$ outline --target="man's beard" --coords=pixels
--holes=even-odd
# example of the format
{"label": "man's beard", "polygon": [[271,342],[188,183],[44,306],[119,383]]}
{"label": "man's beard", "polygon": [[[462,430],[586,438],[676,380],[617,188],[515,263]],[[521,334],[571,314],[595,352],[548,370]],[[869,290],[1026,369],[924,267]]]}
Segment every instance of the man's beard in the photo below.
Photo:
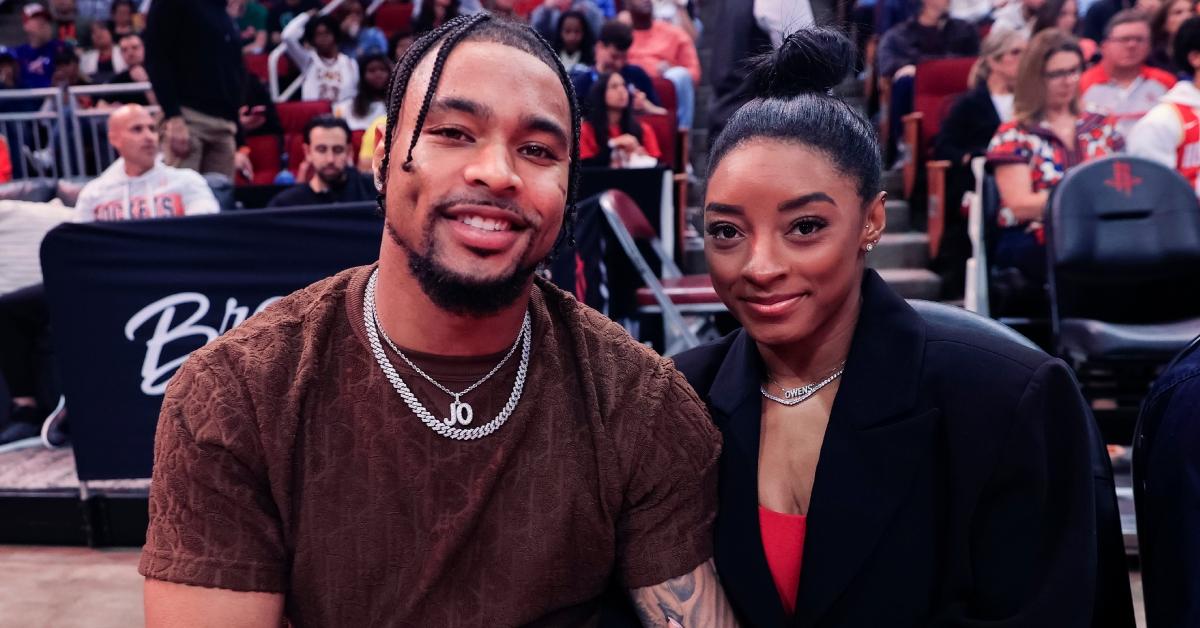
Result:
{"label": "man's beard", "polygon": [[326,170],[318,170],[317,175],[327,188],[337,189],[343,185],[347,179],[347,174],[345,169],[340,169],[332,174],[327,174]]}
{"label": "man's beard", "polygon": [[424,252],[419,252],[402,239],[392,226],[390,218],[385,218],[385,230],[389,238],[406,253],[410,272],[418,281],[423,291],[435,305],[453,314],[476,317],[484,317],[494,314],[516,302],[539,263],[523,266],[519,263],[508,275],[488,280],[481,280],[463,275],[447,268],[437,261],[437,248],[433,233],[438,215],[438,211],[431,211],[422,230]]}

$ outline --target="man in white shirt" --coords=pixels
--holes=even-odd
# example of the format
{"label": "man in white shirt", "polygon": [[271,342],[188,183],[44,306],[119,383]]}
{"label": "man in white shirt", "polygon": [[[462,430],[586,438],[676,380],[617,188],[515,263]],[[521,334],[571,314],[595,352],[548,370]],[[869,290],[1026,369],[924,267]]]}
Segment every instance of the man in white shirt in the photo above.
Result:
{"label": "man in white shirt", "polygon": [[158,155],[158,136],[153,119],[143,106],[132,104],[120,107],[110,115],[108,127],[108,140],[120,158],[104,172],[81,190],[75,208],[76,222],[109,221],[150,218],[159,218],[216,213],[219,209],[216,199],[202,176],[192,170],[175,168],[163,164]]}

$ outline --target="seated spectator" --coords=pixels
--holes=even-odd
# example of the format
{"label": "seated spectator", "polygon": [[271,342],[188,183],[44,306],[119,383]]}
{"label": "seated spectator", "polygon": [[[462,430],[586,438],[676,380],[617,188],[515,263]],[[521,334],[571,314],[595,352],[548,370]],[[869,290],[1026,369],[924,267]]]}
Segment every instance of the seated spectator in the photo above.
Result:
{"label": "seated spectator", "polygon": [[1156,161],[1179,172],[1200,193],[1200,106],[1200,17],[1193,16],[1184,21],[1175,36],[1173,49],[1177,64],[1186,68],[1191,80],[1178,82],[1151,111],[1133,126],[1127,138],[1129,153]]}
{"label": "seated spectator", "polygon": [[301,15],[321,8],[321,3],[317,0],[275,0],[268,14],[267,29],[271,46],[275,46],[283,41],[282,33],[284,29],[292,20]]}
{"label": "seated spectator", "polygon": [[372,54],[360,59],[359,64],[360,75],[356,94],[353,98],[342,101],[334,105],[333,112],[334,116],[346,120],[351,131],[365,131],[375,119],[382,115],[386,115],[386,103],[387,91],[392,65],[384,54]]}
{"label": "seated spectator", "polygon": [[943,298],[960,298],[964,290],[965,264],[971,253],[964,214],[959,210],[964,193],[974,188],[975,180],[969,164],[973,158],[984,155],[998,127],[1013,118],[1013,92],[1017,78],[1019,62],[1028,42],[1020,30],[992,30],[983,42],[979,58],[973,67],[968,81],[971,89],[956,100],[941,125],[933,147],[934,159],[950,161],[952,167],[946,172],[944,204],[944,229],[938,255],[933,267],[943,278]]}
{"label": "seated spectator", "polygon": [[[468,15],[483,11],[482,0],[458,0],[458,15]],[[413,9],[412,18],[414,26],[414,32],[417,33],[415,26],[428,5],[433,6],[424,0],[410,0]]]}
{"label": "seated spectator", "polygon": [[[1076,0],[1047,0],[1037,12],[1032,32],[1036,34],[1051,28],[1055,28],[1061,31],[1078,37],[1080,28]],[[1089,38],[1079,38],[1078,42],[1086,60],[1090,63],[1097,55],[1097,43]]]}
{"label": "seated spectator", "polygon": [[[901,119],[913,110],[915,66],[924,61],[947,57],[975,56],[979,49],[978,31],[974,26],[947,16],[949,0],[922,0],[917,15],[889,30],[880,41],[877,57],[877,63],[881,77],[891,77],[891,100],[888,112],[890,129],[901,129]],[[889,163],[896,152],[896,143],[900,133],[891,133],[885,157]]]}
{"label": "seated spectator", "polygon": [[[123,36],[120,40],[119,44],[121,56],[128,66],[125,70],[112,77],[108,82],[112,84],[149,83],[150,79],[144,65],[145,59],[145,47],[140,35],[134,33]],[[105,96],[105,100],[110,102],[128,104],[137,104],[145,106],[158,104],[152,88],[140,93],[114,94]]]}
{"label": "seated spectator", "polygon": [[1083,55],[1074,37],[1051,28],[1031,39],[1021,62],[1014,91],[1014,119],[1000,126],[988,147],[988,166],[994,173],[1001,200],[998,222],[1001,228],[992,265],[999,268],[1016,268],[1035,290],[1045,285],[1046,266],[1042,225],[1046,205],[1052,189],[1063,177],[1068,169],[1088,160],[1116,153],[1123,149],[1123,140],[1110,118],[1081,110],[1078,88],[1084,64]]}
{"label": "seated spectator", "polygon": [[596,39],[582,12],[571,10],[562,13],[552,41],[556,52],[569,73],[578,70],[582,71],[595,65],[595,43]]}
{"label": "seated spectator", "polygon": [[108,82],[114,75],[126,71],[128,67],[120,51],[115,45],[112,32],[108,24],[104,22],[92,22],[90,28],[92,48],[83,52],[80,59],[80,69],[92,82],[101,83]]}
{"label": "seated spectator", "polygon": [[535,9],[530,16],[530,23],[538,33],[551,42],[555,41],[557,28],[563,14],[569,11],[575,11],[583,14],[587,25],[592,31],[593,36],[598,37],[600,30],[606,19],[613,16],[602,11],[593,0],[547,0]]}
{"label": "seated spectator", "polygon": [[460,0],[421,0],[420,4],[422,8],[419,15],[414,15],[413,28],[414,33],[418,35],[436,28],[460,15]]}
{"label": "seated spectator", "polygon": [[14,54],[21,65],[20,87],[28,89],[49,87],[55,70],[54,60],[65,44],[55,37],[54,27],[49,13],[40,4],[26,4],[22,11],[23,27],[28,42],[14,49]]}
{"label": "seated spectator", "polygon": [[269,13],[267,8],[255,0],[229,0],[229,11],[236,18],[241,37],[242,50],[244,54],[260,54],[265,53],[268,41],[267,22]]}
{"label": "seated spectator", "polygon": [[[81,70],[78,54],[73,47],[67,45],[60,49],[55,58],[55,68],[51,83],[52,87],[69,87],[90,85],[91,83]],[[81,95],[76,97],[76,102],[73,104],[69,102],[64,105],[68,108],[75,106],[81,109],[87,109],[92,107],[94,103],[91,96]]]}
{"label": "seated spectator", "polygon": [[392,63],[399,63],[404,55],[416,39],[412,33],[400,32],[396,32],[389,38],[387,51],[391,54]]}
{"label": "seated spectator", "polygon": [[304,142],[306,161],[313,174],[308,180],[280,193],[269,202],[268,207],[302,206],[374,201],[378,195],[369,178],[353,168],[351,161],[350,129],[344,120],[324,115],[313,118],[306,126]]}
{"label": "seated spectator", "polygon": [[1111,20],[1117,13],[1130,8],[1139,10],[1148,16],[1154,15],[1161,6],[1161,0],[1095,0],[1086,11],[1083,22],[1083,36],[1096,41],[1103,41],[1106,28]]}
{"label": "seated spectator", "polygon": [[699,22],[696,16],[697,9],[694,0],[653,0],[653,12],[655,19],[677,26],[690,36],[694,42],[698,40],[700,31],[698,26]]}
{"label": "seated spectator", "polygon": [[82,33],[78,23],[77,9],[75,0],[51,0],[50,10],[55,26],[56,38],[72,46],[80,46]]}
{"label": "seated spectator", "polygon": [[[0,46],[0,90],[7,89],[18,89],[21,77],[21,66],[13,50],[4,46]],[[5,101],[0,101],[0,107],[2,107]]]}
{"label": "seated spectator", "polygon": [[368,55],[386,54],[388,50],[388,41],[382,30],[376,28],[365,14],[365,10],[361,0],[345,0],[339,8],[337,13],[342,42],[340,46],[341,52],[351,58],[360,59]]}
{"label": "seated spectator", "polygon": [[644,69],[628,62],[628,51],[633,42],[632,28],[627,24],[614,20],[606,23],[601,30],[600,36],[594,47],[595,68],[572,71],[571,76],[577,96],[583,101],[590,92],[593,84],[600,75],[615,72],[619,73],[634,92],[634,109],[640,113],[655,113],[662,112],[659,99],[651,79]]}
{"label": "seated spectator", "polygon": [[621,75],[615,72],[601,75],[588,94],[587,118],[582,124],[580,132],[580,157],[585,165],[619,168],[652,165],[656,162],[645,159],[659,160],[661,153],[654,132],[650,127],[634,118],[630,91]]}
{"label": "seated spectator", "polygon": [[1151,22],[1152,50],[1146,64],[1166,71],[1177,77],[1192,74],[1187,65],[1181,66],[1175,63],[1173,52],[1174,41],[1178,30],[1183,22],[1196,14],[1196,0],[1171,0],[1164,3],[1154,15]]}
{"label": "seated spectator", "polygon": [[1082,103],[1087,110],[1116,118],[1118,131],[1125,136],[1136,121],[1146,114],[1176,82],[1176,77],[1165,71],[1150,67],[1145,63],[1150,51],[1150,31],[1148,18],[1138,10],[1126,10],[1114,16],[1105,32],[1101,61],[1083,74],[1080,84]]}
{"label": "seated spectator", "polygon": [[167,166],[160,160],[157,127],[152,115],[139,105],[123,105],[110,115],[108,123],[108,140],[119,157],[104,173],[83,187],[76,202],[75,211],[76,222],[111,221],[150,218],[160,218],[215,213],[219,210],[217,202],[204,178],[194,171]]}
{"label": "seated spectator", "polygon": [[670,81],[675,87],[678,106],[677,121],[680,129],[691,129],[693,121],[695,90],[701,79],[701,70],[695,44],[687,33],[678,27],[653,18],[653,6],[651,0],[630,0],[627,4],[632,22],[633,42],[628,52],[628,62],[639,66],[651,74]]}
{"label": "seated spectator", "polygon": [[1009,0],[1009,2],[994,13],[992,29],[1003,29],[1020,31],[1028,38],[1032,34],[1034,23],[1040,10],[1047,0]]}
{"label": "seated spectator", "polygon": [[130,34],[141,34],[145,27],[145,16],[138,11],[133,0],[113,0],[111,8],[111,21],[114,37],[118,39]]}
{"label": "seated spectator", "polygon": [[339,51],[340,32],[336,20],[328,15],[312,17],[312,13],[305,13],[291,20],[283,32],[283,40],[287,47],[288,54],[303,74],[300,97],[305,101],[324,100],[335,102],[355,97],[359,73],[358,62]]}

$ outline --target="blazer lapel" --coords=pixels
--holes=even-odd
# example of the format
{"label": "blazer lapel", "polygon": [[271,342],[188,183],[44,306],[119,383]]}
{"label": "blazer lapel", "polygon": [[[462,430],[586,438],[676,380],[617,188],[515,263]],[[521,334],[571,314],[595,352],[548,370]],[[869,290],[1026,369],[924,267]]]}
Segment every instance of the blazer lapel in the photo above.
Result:
{"label": "blazer lapel", "polygon": [[794,626],[815,626],[852,581],[872,553],[893,516],[910,491],[917,467],[928,463],[938,409],[916,409],[924,350],[925,326],[918,314],[884,284],[876,272],[869,270],[864,275],[862,309],[821,450],[810,507]]}
{"label": "blazer lapel", "polygon": [[724,436],[724,448],[719,465],[719,507],[715,525],[715,555],[721,570],[722,585],[730,592],[730,597],[742,602],[736,609],[748,626],[780,626],[787,618],[765,559],[758,516],[757,475],[762,406],[759,388],[762,366],[752,341],[744,331],[739,331],[707,392],[714,420]]}

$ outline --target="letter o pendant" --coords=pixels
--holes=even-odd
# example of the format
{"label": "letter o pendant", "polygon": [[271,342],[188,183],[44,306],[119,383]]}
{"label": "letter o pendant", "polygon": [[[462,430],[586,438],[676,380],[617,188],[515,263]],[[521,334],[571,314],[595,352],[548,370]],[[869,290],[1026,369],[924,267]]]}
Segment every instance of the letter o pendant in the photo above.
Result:
{"label": "letter o pendant", "polygon": [[451,403],[450,412],[451,418],[461,425],[465,426],[470,424],[473,419],[473,407],[469,404],[455,401]]}

